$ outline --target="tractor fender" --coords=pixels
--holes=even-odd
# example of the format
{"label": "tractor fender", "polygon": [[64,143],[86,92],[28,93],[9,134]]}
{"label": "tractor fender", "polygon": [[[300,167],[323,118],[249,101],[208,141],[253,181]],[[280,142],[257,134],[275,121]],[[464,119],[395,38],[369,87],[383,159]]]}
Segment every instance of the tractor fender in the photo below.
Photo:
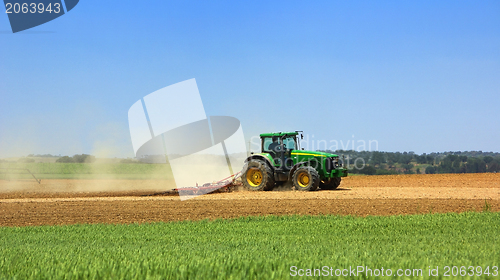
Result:
{"label": "tractor fender", "polygon": [[289,174],[288,175],[288,181],[291,181],[293,174],[297,168],[298,168],[302,166],[307,164],[308,163],[307,161],[303,161],[303,162],[296,163],[290,170]]}
{"label": "tractor fender", "polygon": [[245,161],[243,162],[247,163],[251,160],[258,159],[256,160],[260,160],[264,162],[274,171],[275,168],[272,163],[270,159],[267,157],[263,155],[259,154],[257,154],[247,157]]}

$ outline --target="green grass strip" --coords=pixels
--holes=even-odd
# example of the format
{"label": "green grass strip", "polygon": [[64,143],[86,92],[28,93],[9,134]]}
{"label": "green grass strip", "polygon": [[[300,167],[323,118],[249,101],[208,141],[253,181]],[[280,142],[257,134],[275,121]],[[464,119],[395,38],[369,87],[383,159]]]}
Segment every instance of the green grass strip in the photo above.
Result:
{"label": "green grass strip", "polygon": [[[394,277],[397,269],[422,269],[424,275],[410,279],[470,279],[500,279],[492,275],[494,266],[500,265],[500,213],[476,213],[470,212],[460,214],[434,214],[380,217],[320,216],[286,216],[250,217],[227,220],[121,225],[88,225],[0,228],[0,278],[11,279],[224,279],[292,279],[290,267],[295,266],[299,269],[320,269],[324,266],[340,269],[361,266],[373,269],[392,269],[393,276],[382,279],[408,279],[408,277]],[[442,277],[444,266],[474,266],[489,267],[490,276],[484,274],[480,277]],[[439,268],[440,277],[428,277],[428,267]],[[357,279],[372,278],[360,273]]]}

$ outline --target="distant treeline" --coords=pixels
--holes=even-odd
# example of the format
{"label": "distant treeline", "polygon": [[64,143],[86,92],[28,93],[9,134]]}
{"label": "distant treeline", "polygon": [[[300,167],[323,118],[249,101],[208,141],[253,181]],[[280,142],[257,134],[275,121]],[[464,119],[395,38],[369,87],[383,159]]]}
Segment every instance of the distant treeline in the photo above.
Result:
{"label": "distant treeline", "polygon": [[57,159],[56,162],[63,163],[90,163],[95,162],[95,156],[90,155],[86,154],[82,154],[80,155],[75,155],[71,157],[67,156],[64,156]]}
{"label": "distant treeline", "polygon": [[30,154],[26,157],[61,157],[61,155],[57,155],[45,154]]}
{"label": "distant treeline", "polygon": [[[349,169],[352,174],[380,175],[397,174],[419,174],[423,173],[427,174],[444,173],[471,173],[500,172],[500,153],[493,152],[471,151],[454,151],[440,153],[418,154],[411,152],[391,152],[369,151],[339,150],[334,151],[327,150],[323,152],[333,153],[345,158],[344,163]],[[21,158],[17,161],[26,163],[33,162],[32,157],[57,157],[56,162],[63,163],[92,163],[96,160],[95,156],[85,154],[75,155],[71,157],[67,156],[56,156],[48,154],[42,155],[35,155],[31,154],[27,157]],[[134,158],[128,158],[126,159],[121,159],[120,163],[138,164],[141,163],[155,163],[154,157],[149,160],[142,158],[140,161]],[[8,162],[1,159],[0,162]]]}
{"label": "distant treeline", "polygon": [[345,156],[345,163],[350,169],[350,173],[356,173],[370,175],[403,174],[407,174],[424,173],[428,174],[443,173],[471,173],[500,172],[500,153],[476,151],[434,153],[417,155],[413,152],[390,152],[341,150],[333,151],[327,150],[326,152],[333,153],[341,156]]}

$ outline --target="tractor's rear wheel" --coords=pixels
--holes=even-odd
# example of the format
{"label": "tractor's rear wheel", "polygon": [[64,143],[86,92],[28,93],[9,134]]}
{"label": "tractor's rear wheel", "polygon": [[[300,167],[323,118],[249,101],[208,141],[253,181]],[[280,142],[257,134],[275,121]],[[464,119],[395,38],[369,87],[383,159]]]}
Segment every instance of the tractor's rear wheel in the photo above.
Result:
{"label": "tractor's rear wheel", "polygon": [[273,172],[269,166],[265,162],[258,160],[252,160],[248,162],[245,168],[241,178],[244,186],[250,190],[259,191],[265,191],[272,190],[275,184]]}
{"label": "tractor's rear wheel", "polygon": [[293,175],[292,181],[294,186],[297,190],[306,191],[313,191],[318,189],[320,181],[319,173],[313,168],[309,166],[302,166],[297,168]]}
{"label": "tractor's rear wheel", "polygon": [[339,177],[335,177],[337,178],[331,178],[328,180],[324,182],[321,182],[320,187],[321,189],[326,190],[333,190],[337,189],[341,182],[341,178]]}

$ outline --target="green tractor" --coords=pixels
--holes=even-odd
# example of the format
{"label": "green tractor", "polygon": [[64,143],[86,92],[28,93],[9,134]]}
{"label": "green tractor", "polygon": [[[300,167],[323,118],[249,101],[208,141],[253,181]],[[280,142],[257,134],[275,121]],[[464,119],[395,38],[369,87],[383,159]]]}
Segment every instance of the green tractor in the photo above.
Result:
{"label": "green tractor", "polygon": [[[348,173],[347,169],[343,167],[339,159],[338,155],[321,152],[300,150],[299,143],[297,137],[301,131],[293,132],[266,133],[260,135],[262,148],[261,153],[253,154],[246,159],[241,178],[244,186],[249,189],[257,191],[262,190],[272,190],[277,183],[291,182],[295,189],[305,191],[313,191],[319,188],[326,190],[334,190],[340,185],[341,177],[346,177]],[[304,136],[300,133],[302,140]]]}

